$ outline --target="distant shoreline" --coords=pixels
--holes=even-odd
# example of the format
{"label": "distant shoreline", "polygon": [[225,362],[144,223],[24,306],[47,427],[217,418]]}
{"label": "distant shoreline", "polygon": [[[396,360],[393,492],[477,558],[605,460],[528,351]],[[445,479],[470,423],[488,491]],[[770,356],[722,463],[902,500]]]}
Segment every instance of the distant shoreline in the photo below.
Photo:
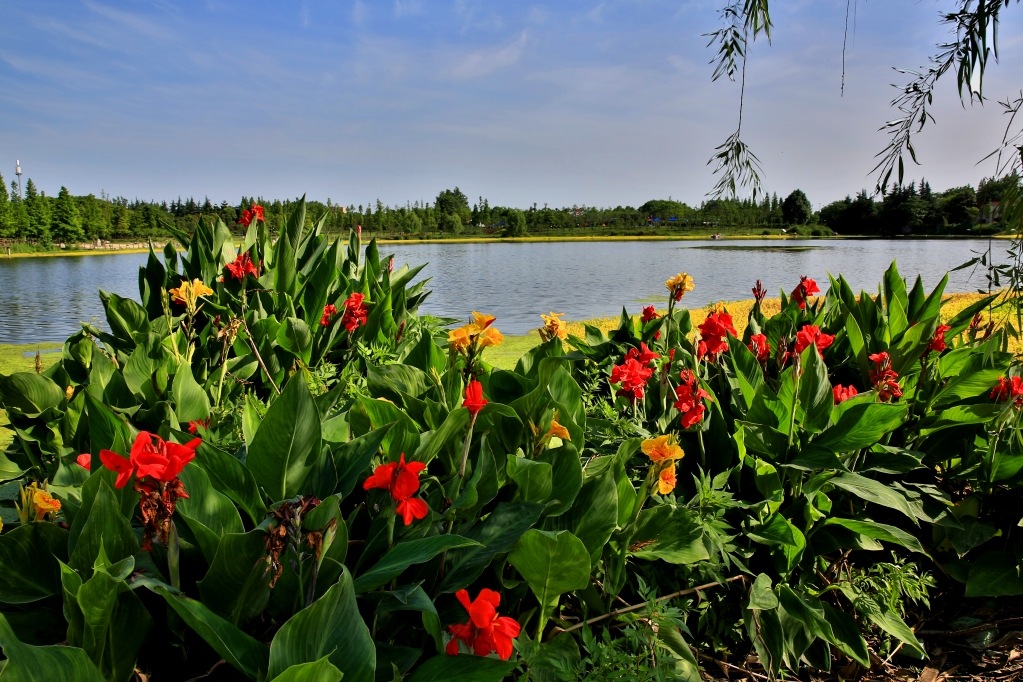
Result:
{"label": "distant shoreline", "polygon": [[[709,235],[572,235],[505,237],[495,236],[483,236],[436,238],[417,238],[403,239],[391,237],[376,237],[377,243],[385,245],[418,244],[446,244],[531,243],[575,242],[668,241],[737,241],[760,240],[785,241],[830,240],[943,239],[953,240],[970,239],[1014,239],[1016,235],[1006,234],[966,236],[916,235],[888,238],[866,235],[839,235],[810,237],[778,234],[760,235],[724,234],[716,238]],[[136,242],[122,245],[85,249],[67,249],[51,251],[0,253],[0,259],[37,258],[144,253],[150,251],[147,244]],[[374,236],[367,233],[363,242],[367,243]]]}

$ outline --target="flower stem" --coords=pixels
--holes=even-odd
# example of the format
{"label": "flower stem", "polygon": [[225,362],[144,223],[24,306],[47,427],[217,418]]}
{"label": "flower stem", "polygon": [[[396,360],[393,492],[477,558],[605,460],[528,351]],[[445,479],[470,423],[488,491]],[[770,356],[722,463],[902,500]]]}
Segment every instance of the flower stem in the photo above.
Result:
{"label": "flower stem", "polygon": [[181,585],[180,576],[180,544],[178,535],[174,521],[170,519],[167,541],[167,547],[168,569],[170,574],[171,584],[173,588],[180,589]]}

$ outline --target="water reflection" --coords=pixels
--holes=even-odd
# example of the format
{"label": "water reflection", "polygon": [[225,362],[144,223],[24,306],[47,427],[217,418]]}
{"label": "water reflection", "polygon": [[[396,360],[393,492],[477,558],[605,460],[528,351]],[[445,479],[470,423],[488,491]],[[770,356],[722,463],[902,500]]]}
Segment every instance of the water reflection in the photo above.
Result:
{"label": "water reflection", "polygon": [[[539,314],[554,311],[575,319],[618,314],[625,305],[632,313],[650,302],[665,306],[664,280],[678,271],[688,271],[695,279],[697,288],[684,299],[689,306],[747,298],[758,277],[772,296],[783,290],[790,292],[803,274],[814,277],[826,292],[828,273],[842,273],[856,290],[876,291],[886,268],[894,258],[907,279],[920,274],[929,291],[947,271],[989,247],[986,240],[829,241],[811,240],[788,243],[766,240],[735,242],[699,241],[585,242],[381,245],[381,254],[393,253],[397,264],[427,264],[420,277],[429,277],[431,293],[422,311],[464,321],[474,309],[496,314],[501,331],[515,335],[540,326]],[[80,327],[80,321],[94,321],[105,327],[105,319],[96,290],[101,289],[138,300],[138,268],[144,264],[148,254],[117,254],[113,255],[0,260],[0,343],[26,343],[63,340]],[[949,292],[973,291],[986,285],[981,274],[966,270],[950,273]],[[996,260],[1004,259],[1005,248],[997,243],[992,250]]]}

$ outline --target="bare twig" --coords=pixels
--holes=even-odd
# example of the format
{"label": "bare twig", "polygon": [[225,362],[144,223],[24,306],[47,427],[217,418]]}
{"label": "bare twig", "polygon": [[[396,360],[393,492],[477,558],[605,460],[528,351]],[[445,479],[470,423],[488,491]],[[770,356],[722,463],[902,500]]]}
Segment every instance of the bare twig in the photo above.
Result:
{"label": "bare twig", "polygon": [[[610,612],[579,623],[566,629],[554,628],[551,634],[556,634],[573,631],[581,628],[585,625],[590,625],[626,613],[636,611],[649,605],[645,602],[640,604],[632,605],[625,608],[615,609]],[[654,602],[657,603],[694,593],[698,593],[716,587],[740,580],[746,580],[747,576],[741,574],[719,582],[708,583],[657,598]]]}

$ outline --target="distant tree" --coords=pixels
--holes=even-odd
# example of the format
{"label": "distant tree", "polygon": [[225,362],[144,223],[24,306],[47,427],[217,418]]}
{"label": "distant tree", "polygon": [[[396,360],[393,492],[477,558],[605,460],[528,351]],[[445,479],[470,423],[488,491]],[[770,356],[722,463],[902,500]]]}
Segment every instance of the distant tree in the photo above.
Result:
{"label": "distant tree", "polygon": [[980,181],[976,193],[977,205],[983,210],[986,206],[992,202],[1000,202],[1006,190],[1014,184],[1019,185],[1020,181],[1020,177],[1014,173],[997,178],[985,178]]}
{"label": "distant tree", "polygon": [[439,193],[435,202],[435,208],[439,214],[453,214],[457,216],[463,225],[471,222],[472,218],[472,214],[467,197],[457,186],[452,190],[445,190]]}
{"label": "distant tree", "polygon": [[664,221],[668,221],[673,217],[680,221],[686,220],[693,213],[693,209],[681,202],[669,200],[651,200],[639,207],[639,211],[647,217],[659,218]]}
{"label": "distant tree", "polygon": [[793,225],[805,225],[809,222],[813,214],[812,207],[804,192],[799,189],[795,189],[789,194],[782,203],[781,207],[783,219],[786,224]]}
{"label": "distant tree", "polygon": [[944,220],[952,232],[965,232],[972,228],[979,215],[976,192],[970,185],[947,190],[941,194],[939,200]]}
{"label": "distant tree", "polygon": [[507,213],[507,224],[504,232],[504,236],[509,237],[518,237],[524,235],[526,231],[526,219],[524,214],[521,210],[513,209]]}
{"label": "distant tree", "polygon": [[45,246],[49,246],[51,242],[50,228],[51,216],[49,201],[45,194],[38,191],[31,178],[26,181],[24,203],[28,218],[28,239],[35,241]]}
{"label": "distant tree", "polygon": [[12,181],[11,186],[9,215],[14,237],[24,240],[28,238],[29,228],[29,218],[22,198],[19,192],[18,182]]}
{"label": "distant tree", "polygon": [[90,240],[103,239],[107,237],[109,232],[109,227],[104,216],[103,207],[93,194],[78,198],[79,210],[82,220],[82,228],[86,238]]}
{"label": "distant tree", "polygon": [[52,238],[61,243],[80,243],[84,238],[82,223],[75,201],[66,187],[62,186],[54,203],[50,227]]}
{"label": "distant tree", "polygon": [[15,235],[14,227],[11,221],[11,215],[9,198],[6,185],[0,173],[0,237],[10,238]]}
{"label": "distant tree", "polygon": [[459,216],[453,213],[444,213],[442,216],[439,228],[442,231],[454,234],[460,234],[462,227],[462,222]]}

